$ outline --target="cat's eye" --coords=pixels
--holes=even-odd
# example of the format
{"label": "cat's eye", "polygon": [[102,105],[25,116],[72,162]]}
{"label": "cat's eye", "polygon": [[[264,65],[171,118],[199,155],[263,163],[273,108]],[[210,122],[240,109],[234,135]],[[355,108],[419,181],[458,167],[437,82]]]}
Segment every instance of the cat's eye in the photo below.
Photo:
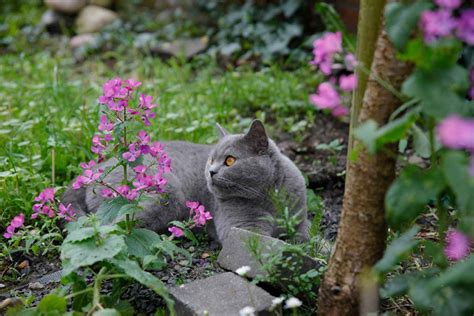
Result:
{"label": "cat's eye", "polygon": [[229,167],[233,165],[235,163],[236,159],[235,157],[229,155],[229,156],[226,157],[225,161],[225,165]]}

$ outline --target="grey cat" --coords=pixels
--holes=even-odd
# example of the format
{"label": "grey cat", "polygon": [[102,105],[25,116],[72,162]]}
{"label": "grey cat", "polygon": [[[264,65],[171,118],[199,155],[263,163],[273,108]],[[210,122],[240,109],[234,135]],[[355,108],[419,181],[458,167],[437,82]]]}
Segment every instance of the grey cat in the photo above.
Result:
{"label": "grey cat", "polygon": [[[190,211],[185,205],[185,201],[200,201],[213,216],[213,221],[207,226],[210,237],[222,243],[226,238],[232,226],[259,232],[266,235],[277,236],[281,233],[275,225],[268,217],[275,217],[277,213],[270,192],[276,189],[284,192],[289,199],[290,213],[299,215],[300,223],[297,230],[299,241],[307,241],[309,223],[307,219],[306,190],[304,179],[301,173],[291,160],[281,153],[274,142],[267,137],[263,124],[255,119],[246,134],[228,134],[219,124],[220,141],[215,145],[204,145],[178,141],[164,142],[165,149],[172,162],[172,172],[167,175],[166,198],[156,196],[141,202],[144,209],[138,216],[140,226],[159,232],[165,232],[170,221],[187,219]],[[82,214],[96,211],[103,199],[100,195],[95,193],[91,187],[75,190],[69,187],[63,196],[63,203],[72,203],[73,208]],[[106,177],[106,182],[119,183],[124,175],[117,169]],[[104,163],[100,166],[112,165],[116,162],[112,160]]]}

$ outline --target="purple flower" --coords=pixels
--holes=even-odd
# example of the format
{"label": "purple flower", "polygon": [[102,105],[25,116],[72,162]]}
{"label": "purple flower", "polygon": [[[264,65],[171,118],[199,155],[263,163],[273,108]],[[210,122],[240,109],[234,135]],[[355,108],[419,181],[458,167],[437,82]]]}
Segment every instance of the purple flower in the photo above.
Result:
{"label": "purple flower", "polygon": [[349,71],[353,71],[355,66],[357,65],[357,61],[355,57],[352,53],[348,53],[344,58],[344,63],[346,67]]}
{"label": "purple flower", "polygon": [[105,143],[102,143],[102,141],[99,135],[95,134],[92,139],[92,143],[91,150],[93,153],[100,154],[106,149],[107,141],[105,138]]}
{"label": "purple flower", "polygon": [[348,76],[342,75],[340,76],[339,81],[340,88],[344,91],[348,92],[352,91],[356,88],[357,84],[357,77],[353,74],[349,75],[346,75]]}
{"label": "purple flower", "polygon": [[347,115],[349,112],[348,108],[344,107],[346,106],[339,105],[332,109],[331,114],[336,117],[339,117]]}
{"label": "purple flower", "polygon": [[54,188],[46,188],[36,197],[35,197],[34,201],[39,202],[45,203],[49,201],[53,201],[55,196],[55,193]]}
{"label": "purple flower", "polygon": [[342,35],[340,31],[335,33],[327,33],[323,36],[313,42],[313,50],[314,58],[311,64],[318,66],[321,71],[328,76],[331,72],[333,58],[336,53],[342,52]]}
{"label": "purple flower", "polygon": [[129,151],[122,154],[123,159],[128,160],[126,161],[132,162],[136,160],[141,154],[141,152],[139,148],[137,151],[136,146],[136,145],[137,144],[133,143],[129,145]]}
{"label": "purple flower", "polygon": [[[457,26],[457,36],[462,40],[468,44],[470,45],[474,45],[474,9],[467,9],[463,11],[462,10]],[[472,99],[472,94],[471,97]]]}
{"label": "purple flower", "polygon": [[81,168],[85,170],[88,169],[92,169],[96,164],[94,160],[90,160],[89,163],[81,162],[80,164]]}
{"label": "purple flower", "polygon": [[16,229],[21,227],[24,223],[25,217],[23,213],[20,213],[20,214],[14,217],[11,222],[9,226],[7,226],[6,231],[3,235],[3,237],[7,239],[11,238],[14,234]]}
{"label": "purple flower", "polygon": [[73,189],[77,190],[78,189],[85,185],[89,184],[96,181],[101,177],[103,173],[103,169],[98,169],[96,173],[92,170],[89,169],[85,170],[83,174],[77,177],[76,181],[72,184]]}
{"label": "purple flower", "polygon": [[146,110],[145,110],[143,115],[141,117],[142,120],[146,127],[151,125],[150,120],[156,117],[156,113],[152,112],[152,111],[148,109]]}
{"label": "purple flower", "polygon": [[138,190],[134,189],[130,190],[130,188],[126,185],[121,185],[116,188],[117,192],[118,192],[125,198],[129,200],[134,200],[138,195]]}
{"label": "purple flower", "polygon": [[158,142],[153,142],[151,146],[149,148],[149,152],[151,156],[156,157],[157,157],[157,155],[162,153],[164,149],[164,145]]}
{"label": "purple flower", "polygon": [[314,104],[317,108],[322,109],[331,109],[335,108],[341,104],[340,96],[330,83],[326,82],[319,85],[318,90],[316,94],[310,94],[310,102]]}
{"label": "purple flower", "polygon": [[205,225],[207,221],[213,218],[210,212],[206,212],[205,209],[204,205],[200,205],[200,203],[199,202],[191,201],[187,201],[186,204],[187,207],[190,208],[190,216],[193,216],[193,219],[195,226],[200,227]]}
{"label": "purple flower", "polygon": [[171,233],[173,236],[178,238],[183,236],[184,234],[183,230],[175,226],[173,226],[167,229],[171,232]]}
{"label": "purple flower", "polygon": [[455,9],[459,7],[461,5],[462,1],[463,0],[435,0],[435,3],[439,6],[446,9]]}
{"label": "purple flower", "polygon": [[171,160],[165,152],[162,152],[158,161],[158,168],[159,172],[164,173],[172,172],[171,171]]}
{"label": "purple flower", "polygon": [[125,88],[129,90],[134,90],[139,87],[142,83],[133,79],[127,79],[125,82]]}
{"label": "purple flower", "polygon": [[153,97],[142,94],[141,94],[139,98],[139,105],[141,108],[150,110],[156,107],[157,107],[157,105],[152,103]]}
{"label": "purple flower", "polygon": [[443,120],[437,127],[437,135],[441,143],[445,146],[449,148],[458,149],[466,149],[474,152],[474,120],[470,119],[465,119],[460,117],[456,115],[451,115]]}
{"label": "purple flower", "polygon": [[452,17],[451,12],[447,10],[440,9],[436,11],[424,11],[421,15],[420,26],[424,34],[424,39],[426,43],[432,42],[436,40],[441,37],[449,36],[455,28],[456,28],[457,24],[456,20]]}
{"label": "purple flower", "polygon": [[99,127],[98,126],[99,131],[112,131],[114,127],[114,124],[108,121],[107,117],[106,115],[102,115],[100,118],[100,122]]}
{"label": "purple flower", "polygon": [[117,195],[112,189],[108,188],[103,188],[101,192],[102,197],[107,198],[113,198],[117,196]]}
{"label": "purple flower", "polygon": [[58,208],[59,208],[58,216],[65,219],[67,221],[72,221],[75,215],[75,213],[71,208],[71,203],[69,203],[66,207],[64,204],[60,203]]}
{"label": "purple flower", "polygon": [[470,246],[471,242],[468,236],[457,230],[449,230],[446,235],[446,246],[444,252],[447,258],[452,261],[457,261],[462,259],[467,256],[470,252]]}

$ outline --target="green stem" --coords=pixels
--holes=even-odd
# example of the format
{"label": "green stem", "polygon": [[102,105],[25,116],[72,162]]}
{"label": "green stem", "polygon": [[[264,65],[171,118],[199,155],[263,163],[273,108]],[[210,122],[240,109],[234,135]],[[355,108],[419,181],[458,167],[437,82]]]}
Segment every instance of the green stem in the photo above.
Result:
{"label": "green stem", "polygon": [[65,297],[66,301],[68,299],[74,298],[72,297],[83,294],[89,292],[93,291],[93,288],[86,288],[86,289],[76,292],[70,294],[66,296]]}
{"label": "green stem", "polygon": [[94,282],[93,293],[93,298],[92,307],[89,313],[93,312],[96,308],[96,307],[100,307],[100,291],[101,287],[102,277],[106,272],[106,267],[102,267],[98,274],[97,275]]}

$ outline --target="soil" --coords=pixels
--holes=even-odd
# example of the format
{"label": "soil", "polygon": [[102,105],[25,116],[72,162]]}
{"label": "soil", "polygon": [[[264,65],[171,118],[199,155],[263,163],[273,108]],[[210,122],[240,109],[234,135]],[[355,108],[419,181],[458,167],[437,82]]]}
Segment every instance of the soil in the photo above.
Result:
{"label": "soil", "polygon": [[[309,188],[322,198],[324,207],[324,213],[321,225],[321,229],[327,239],[333,240],[336,235],[344,189],[344,173],[346,161],[346,153],[348,129],[348,125],[327,115],[317,115],[314,123],[308,130],[303,133],[303,142],[297,142],[292,135],[284,133],[277,135],[275,139],[283,153],[295,162],[302,172],[307,176]],[[194,247],[190,242],[185,242],[182,246],[193,254],[192,263],[187,262],[184,256],[179,255],[171,262],[166,270],[152,272],[167,285],[178,285],[204,278],[223,271],[216,263],[219,248],[216,243],[203,242]],[[35,295],[34,306],[46,294],[59,284],[57,283],[50,283],[41,288],[30,287],[38,278],[56,271],[60,270],[60,263],[58,258],[51,259],[41,258],[19,257],[14,259],[14,266],[26,260],[28,264],[28,269],[20,271],[16,278],[12,275],[12,281],[3,282],[8,286],[0,290],[0,302],[8,297],[21,296],[26,297],[30,295]],[[138,284],[132,284],[125,291],[122,298],[130,303],[135,310],[151,316],[157,309],[164,306],[163,302],[153,291]],[[320,144],[328,144],[336,139],[344,146],[341,150],[331,151],[315,148]],[[111,284],[104,283],[102,292],[106,294],[110,292]],[[5,276],[1,279],[6,280]]]}

